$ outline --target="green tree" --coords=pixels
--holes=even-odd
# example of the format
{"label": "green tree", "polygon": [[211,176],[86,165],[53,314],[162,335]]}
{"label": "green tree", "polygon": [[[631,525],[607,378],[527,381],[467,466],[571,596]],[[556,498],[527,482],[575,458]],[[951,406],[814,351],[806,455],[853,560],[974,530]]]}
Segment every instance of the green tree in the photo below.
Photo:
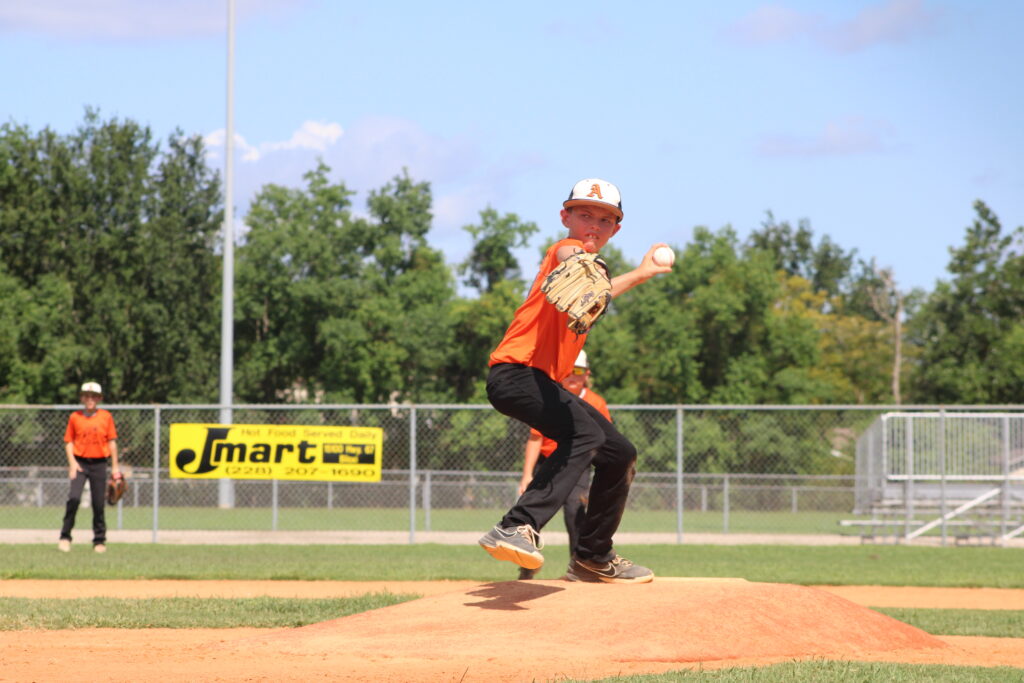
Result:
{"label": "green tree", "polygon": [[464,230],[470,234],[473,239],[471,250],[465,261],[457,268],[460,274],[466,276],[463,284],[476,289],[482,294],[491,292],[497,284],[506,280],[517,280],[522,278],[519,264],[511,250],[525,247],[530,236],[538,231],[536,224],[531,222],[521,222],[518,216],[512,213],[499,216],[496,210],[489,207],[480,212],[480,225],[464,225]]}
{"label": "green tree", "polygon": [[428,401],[451,395],[441,371],[451,344],[450,306],[453,295],[452,276],[441,255],[426,243],[431,222],[429,185],[412,181],[405,173],[368,196],[368,218],[352,216],[349,190],[328,180],[329,168],[322,163],[305,175],[306,187],[298,190],[269,184],[260,192],[245,219],[251,230],[237,253],[241,316],[238,323],[238,394],[253,401],[314,400],[373,403],[402,400]]}
{"label": "green tree", "polygon": [[17,337],[17,358],[6,365],[13,374],[0,378],[3,395],[36,402],[67,401],[74,393],[73,386],[87,378],[103,382],[109,399],[128,403],[212,398],[218,322],[219,263],[212,249],[219,225],[219,181],[205,164],[201,140],[174,133],[164,151],[148,129],[130,120],[101,120],[97,111],[87,111],[84,123],[72,135],[60,135],[47,128],[34,135],[27,127],[8,124],[0,128],[0,250],[10,290],[20,290],[6,309],[18,308],[21,319],[11,333]]}
{"label": "green tree", "polygon": [[851,275],[857,250],[846,251],[825,235],[815,245],[813,231],[808,220],[802,219],[795,230],[788,222],[777,223],[772,213],[768,212],[760,230],[753,231],[747,239],[746,250],[761,250],[770,254],[776,269],[785,271],[788,275],[797,275],[810,282],[814,290],[823,290],[830,296],[842,293]]}
{"label": "green tree", "polygon": [[921,351],[912,376],[912,393],[918,401],[945,403],[1020,403],[1024,394],[1024,344],[1024,252],[1024,226],[1005,234],[998,218],[982,201],[974,203],[976,218],[967,229],[964,245],[950,249],[951,259],[947,267],[953,279],[940,282],[911,321],[911,335]]}

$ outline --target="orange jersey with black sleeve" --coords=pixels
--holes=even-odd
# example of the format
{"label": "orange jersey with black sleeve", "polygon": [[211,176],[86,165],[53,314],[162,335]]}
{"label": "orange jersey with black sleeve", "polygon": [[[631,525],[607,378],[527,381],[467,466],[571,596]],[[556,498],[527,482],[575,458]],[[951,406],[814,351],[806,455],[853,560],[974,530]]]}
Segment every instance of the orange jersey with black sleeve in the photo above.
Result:
{"label": "orange jersey with black sleeve", "polygon": [[[598,394],[584,387],[580,395],[580,398],[591,405],[608,420],[612,421],[610,413],[605,400]],[[547,437],[542,437],[542,441],[540,449],[540,454],[544,457],[548,457],[557,447],[557,442]],[[542,436],[537,430],[530,428],[531,436]]]}
{"label": "orange jersey with black sleeve", "polygon": [[107,458],[110,454],[108,442],[117,438],[116,428],[111,413],[103,409],[98,409],[90,416],[86,416],[82,410],[73,412],[69,418],[64,438],[65,443],[73,443],[74,454],[79,457],[88,458]]}
{"label": "orange jersey with black sleeve", "polygon": [[541,283],[560,263],[557,257],[557,250],[564,245],[583,247],[582,241],[574,239],[563,239],[551,246],[543,259],[537,276],[524,302],[517,310],[502,340],[489,358],[489,367],[501,363],[517,363],[536,368],[544,372],[554,381],[559,381],[571,372],[575,361],[586,340],[586,334],[578,335],[568,329],[568,314],[557,310],[540,290]]}

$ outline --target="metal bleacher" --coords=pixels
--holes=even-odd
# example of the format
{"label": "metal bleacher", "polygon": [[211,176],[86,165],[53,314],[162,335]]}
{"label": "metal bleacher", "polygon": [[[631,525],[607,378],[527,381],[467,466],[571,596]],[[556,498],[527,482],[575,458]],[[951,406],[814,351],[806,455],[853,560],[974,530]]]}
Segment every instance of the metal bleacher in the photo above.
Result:
{"label": "metal bleacher", "polygon": [[938,412],[897,412],[882,414],[857,440],[856,518],[840,520],[841,531],[860,535],[861,543],[911,543],[918,539],[937,538],[945,543],[1003,545],[1010,539],[1024,535],[1024,413]]}

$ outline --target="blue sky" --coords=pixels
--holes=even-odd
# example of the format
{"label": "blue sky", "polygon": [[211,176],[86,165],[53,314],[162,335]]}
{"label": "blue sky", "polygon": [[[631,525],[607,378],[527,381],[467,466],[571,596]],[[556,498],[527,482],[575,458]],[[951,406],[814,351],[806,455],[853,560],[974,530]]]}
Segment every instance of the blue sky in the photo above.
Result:
{"label": "blue sky", "polygon": [[[524,270],[533,271],[541,241],[562,234],[557,211],[575,180],[599,176],[620,185],[626,214],[615,242],[636,261],[653,241],[685,246],[695,226],[733,227],[742,239],[772,212],[778,221],[809,220],[814,232],[894,270],[899,286],[931,288],[945,273],[950,247],[961,244],[977,198],[987,202],[1008,230],[1024,224],[1024,52],[1024,1],[952,0],[653,2],[520,3],[273,0],[237,0],[235,71],[236,203],[240,212],[264,182],[298,185],[319,156],[333,169],[331,177],[358,191],[356,209],[363,210],[366,190],[378,188],[403,169],[433,185],[435,220],[429,239],[454,264],[465,258],[470,237],[461,229],[488,206],[537,223],[541,230],[520,257]],[[226,102],[226,0],[37,0],[0,3],[0,60],[5,66],[0,111],[2,121],[71,133],[88,107],[146,124],[162,140],[176,129],[208,139],[211,165],[222,168]]]}

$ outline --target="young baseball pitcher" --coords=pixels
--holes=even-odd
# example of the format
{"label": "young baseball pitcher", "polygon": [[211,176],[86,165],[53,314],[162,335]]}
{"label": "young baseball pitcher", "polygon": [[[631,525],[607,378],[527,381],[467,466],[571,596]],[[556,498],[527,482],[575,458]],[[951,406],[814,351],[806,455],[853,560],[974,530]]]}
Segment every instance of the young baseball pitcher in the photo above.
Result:
{"label": "young baseball pitcher", "polygon": [[[488,398],[497,411],[521,421],[558,444],[518,500],[497,525],[478,541],[496,559],[510,561],[526,569],[539,569],[544,563],[539,532],[561,507],[584,472],[593,467],[587,510],[566,578],[570,580],[617,583],[643,583],[653,580],[653,572],[616,554],[612,540],[623,514],[636,462],[636,448],[599,411],[558,384],[568,374],[585,343],[594,312],[602,313],[606,298],[615,297],[658,274],[672,270],[654,262],[653,253],[662,243],[651,246],[636,269],[610,278],[604,275],[594,278],[594,257],[620,229],[623,215],[619,189],[601,179],[584,179],[575,184],[559,215],[568,232],[567,237],[550,246],[531,289],[489,361]],[[552,296],[552,282],[566,273],[580,269],[585,273],[557,297]],[[601,280],[592,287],[577,287],[574,283]]]}

